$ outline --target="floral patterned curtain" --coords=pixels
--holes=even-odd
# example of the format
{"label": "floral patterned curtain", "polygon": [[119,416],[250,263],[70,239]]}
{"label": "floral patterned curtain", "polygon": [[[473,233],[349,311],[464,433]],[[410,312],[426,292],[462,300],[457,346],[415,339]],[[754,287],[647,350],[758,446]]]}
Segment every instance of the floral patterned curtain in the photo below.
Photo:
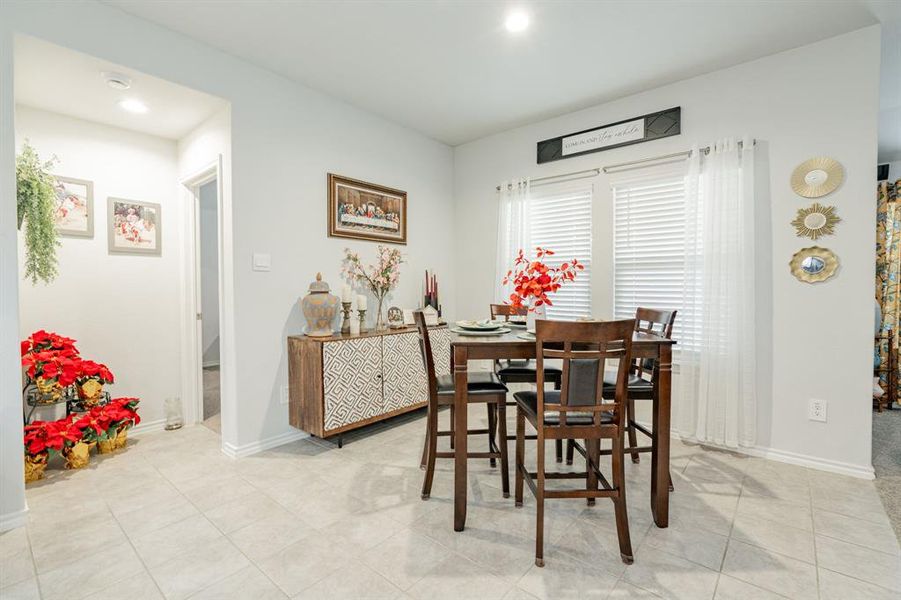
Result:
{"label": "floral patterned curtain", "polygon": [[[876,284],[876,300],[881,310],[881,322],[879,330],[881,334],[891,329],[895,332],[894,343],[897,349],[899,338],[899,323],[901,323],[901,295],[899,295],[899,281],[901,281],[901,194],[901,178],[893,183],[885,181],[878,183],[877,199]],[[876,343],[875,355],[876,367],[888,361],[888,350],[886,340]],[[883,388],[887,390],[887,379],[883,373],[881,380]],[[899,401],[898,390],[894,390],[895,401]]]}

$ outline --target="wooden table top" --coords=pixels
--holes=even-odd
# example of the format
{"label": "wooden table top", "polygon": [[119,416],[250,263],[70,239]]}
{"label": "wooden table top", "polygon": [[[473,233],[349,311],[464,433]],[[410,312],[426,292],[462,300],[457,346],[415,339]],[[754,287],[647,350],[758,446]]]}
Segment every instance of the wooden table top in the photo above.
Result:
{"label": "wooden table top", "polygon": [[[535,346],[535,340],[524,339],[518,336],[525,330],[515,328],[508,333],[502,335],[488,336],[462,335],[452,331],[451,345],[456,346],[465,346],[469,347],[499,345],[514,347],[520,346],[522,347]],[[675,340],[665,338],[657,335],[644,332],[634,332],[633,337],[633,347],[637,345],[643,346],[652,345],[672,345],[677,344]]]}

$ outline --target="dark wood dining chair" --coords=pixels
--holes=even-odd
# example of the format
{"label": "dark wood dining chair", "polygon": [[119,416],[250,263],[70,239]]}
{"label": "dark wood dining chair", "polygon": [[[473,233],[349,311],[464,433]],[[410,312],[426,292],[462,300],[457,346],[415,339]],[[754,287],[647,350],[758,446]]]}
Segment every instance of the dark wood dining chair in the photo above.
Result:
{"label": "dark wood dining chair", "polygon": [[[586,498],[591,506],[596,498],[612,498],[614,505],[621,558],[626,565],[633,562],[626,502],[623,447],[627,383],[630,364],[634,319],[604,322],[567,322],[539,320],[536,329],[538,377],[543,375],[545,359],[562,359],[562,382],[560,391],[545,391],[540,385],[536,391],[514,393],[517,402],[515,504],[522,507],[523,497],[523,483],[527,482],[536,499],[537,509],[535,566],[543,567],[544,504],[546,499],[567,498]],[[586,472],[546,472],[545,467],[545,443],[547,439],[584,439],[586,451]],[[537,472],[528,472],[524,463],[526,420],[537,432]],[[604,372],[608,360],[619,360],[613,401],[604,399]],[[610,439],[613,447],[611,482],[599,469],[600,444],[602,439]],[[545,480],[586,478],[585,489],[547,489]]]}
{"label": "dark wood dining chair", "polygon": [[[640,453],[652,452],[653,446],[638,446],[637,431],[654,441],[653,431],[636,421],[635,400],[653,400],[656,380],[659,372],[657,360],[649,358],[637,358],[632,361],[629,374],[627,403],[625,413],[625,427],[629,445],[624,449],[631,457],[633,463],[640,463]],[[636,312],[635,331],[649,333],[671,339],[677,310],[662,310],[639,307]],[[573,440],[567,443],[566,464],[572,464],[576,445]],[[615,383],[614,378],[609,374],[604,378],[608,396],[612,396]],[[674,490],[670,477],[670,491]],[[601,453],[608,454],[609,450]]]}
{"label": "dark wood dining chair", "polygon": [[[421,497],[426,501],[430,496],[434,474],[436,458],[455,458],[454,451],[437,451],[437,437],[453,436],[453,428],[442,432],[438,426],[438,411],[443,406],[453,406],[455,394],[454,374],[436,376],[430,337],[424,314],[417,310],[413,316],[419,331],[422,354],[428,385],[427,428],[420,468],[425,469]],[[485,403],[496,424],[501,440],[506,439],[506,398],[508,389],[493,372],[470,372],[468,376],[467,399],[468,403]],[[488,438],[488,452],[467,452],[467,458],[489,458],[495,465],[495,459],[500,459],[503,497],[509,497],[508,451],[506,442],[498,445],[494,433],[490,427],[486,429],[467,429],[467,435],[485,434]]]}
{"label": "dark wood dining chair", "polygon": [[[515,383],[537,384],[537,370],[534,361],[526,359],[518,360],[495,360],[495,371],[502,382],[506,384]],[[505,304],[490,304],[491,319],[509,322],[512,317],[525,317],[528,311],[526,307],[515,307]],[[562,372],[559,367],[546,364],[544,374],[543,383],[553,383],[555,390],[560,390]],[[556,462],[562,462],[563,448],[563,440],[556,440]],[[508,440],[515,440],[515,435],[509,435]],[[507,406],[515,406],[515,402],[508,402]],[[532,435],[526,439],[535,439]]]}

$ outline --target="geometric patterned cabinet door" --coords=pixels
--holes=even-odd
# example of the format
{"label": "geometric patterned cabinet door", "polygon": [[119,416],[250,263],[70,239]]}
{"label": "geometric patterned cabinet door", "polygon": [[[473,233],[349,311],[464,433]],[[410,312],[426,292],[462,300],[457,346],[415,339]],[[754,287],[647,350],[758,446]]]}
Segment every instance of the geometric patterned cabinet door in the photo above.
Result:
{"label": "geometric patterned cabinet door", "polygon": [[384,385],[384,411],[389,412],[419,403],[427,401],[428,395],[426,374],[423,365],[418,333],[405,333],[403,334],[384,336],[382,340]]}
{"label": "geometric patterned cabinet door", "polygon": [[368,337],[347,340],[327,342],[323,344],[323,385],[325,412],[325,429],[330,430],[374,417],[384,412],[382,397],[382,374],[381,337]]}

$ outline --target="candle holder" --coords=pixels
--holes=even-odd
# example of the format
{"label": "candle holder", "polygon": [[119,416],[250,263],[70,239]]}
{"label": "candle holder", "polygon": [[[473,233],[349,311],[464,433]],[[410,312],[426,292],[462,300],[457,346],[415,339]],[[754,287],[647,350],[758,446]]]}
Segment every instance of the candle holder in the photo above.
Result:
{"label": "candle holder", "polygon": [[352,302],[342,302],[343,320],[341,328],[341,334],[349,334],[350,330],[351,310]]}
{"label": "candle holder", "polygon": [[360,333],[367,331],[365,324],[365,319],[366,309],[358,309],[359,320],[360,326]]}

